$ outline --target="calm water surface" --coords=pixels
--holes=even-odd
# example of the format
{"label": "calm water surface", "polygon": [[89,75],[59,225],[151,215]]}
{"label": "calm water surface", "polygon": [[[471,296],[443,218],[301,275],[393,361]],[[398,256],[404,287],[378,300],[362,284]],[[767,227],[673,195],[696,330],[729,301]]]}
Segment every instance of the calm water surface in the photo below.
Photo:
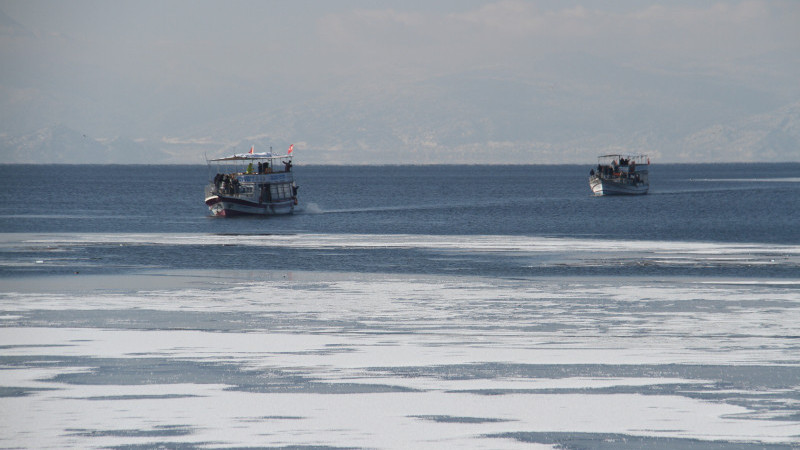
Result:
{"label": "calm water surface", "polygon": [[520,449],[800,449],[800,164],[652,165],[650,194],[637,197],[592,197],[587,182],[590,166],[420,166],[353,167],[305,166],[298,160],[299,212],[285,217],[227,219],[210,217],[203,201],[206,166],[0,166],[0,416],[0,448],[111,448]]}

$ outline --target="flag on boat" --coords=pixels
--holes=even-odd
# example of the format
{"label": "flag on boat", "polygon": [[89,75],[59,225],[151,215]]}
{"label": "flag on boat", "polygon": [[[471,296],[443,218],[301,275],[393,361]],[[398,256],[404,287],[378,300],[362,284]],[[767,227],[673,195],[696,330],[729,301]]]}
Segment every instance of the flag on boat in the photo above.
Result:
{"label": "flag on boat", "polygon": [[288,150],[287,154],[291,155],[293,150],[293,144],[291,144]]}
{"label": "flag on boat", "polygon": [[249,149],[249,154],[253,154],[254,152],[254,145],[252,145],[250,151]]}

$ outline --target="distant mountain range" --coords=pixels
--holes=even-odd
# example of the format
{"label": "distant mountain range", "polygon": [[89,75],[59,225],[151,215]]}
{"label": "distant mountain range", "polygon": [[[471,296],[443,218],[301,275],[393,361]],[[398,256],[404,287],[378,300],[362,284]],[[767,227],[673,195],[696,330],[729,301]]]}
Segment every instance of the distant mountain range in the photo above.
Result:
{"label": "distant mountain range", "polygon": [[143,141],[138,142],[129,138],[121,137],[109,139],[98,139],[84,134],[63,125],[56,125],[18,136],[0,135],[0,146],[5,156],[5,162],[28,163],[82,164],[86,163],[105,164],[113,163],[138,164],[169,162],[170,155],[166,148]]}
{"label": "distant mountain range", "polygon": [[679,160],[689,160],[711,161],[723,159],[727,161],[738,162],[763,161],[767,162],[780,161],[800,161],[800,101],[769,113],[761,114],[727,124],[720,124],[709,127],[688,136],[680,142]]}
{"label": "distant mountain range", "polygon": [[[287,90],[275,85],[246,99],[199,93],[185,97],[175,96],[168,86],[163,89],[165,100],[155,91],[147,93],[147,101],[109,102],[89,88],[55,90],[46,79],[26,78],[10,70],[0,80],[0,153],[5,163],[200,164],[208,158],[246,151],[254,144],[258,151],[283,152],[293,143],[298,164],[524,164],[593,162],[597,154],[612,152],[648,153],[654,160],[664,162],[718,161],[800,161],[800,90],[781,76],[756,81],[673,70],[638,69],[582,53],[552,55],[511,67],[478,69],[445,74],[361,83],[357,80],[331,83],[329,88]],[[113,98],[118,93],[116,85],[104,91]],[[22,35],[18,28],[6,26],[14,36]]]}
{"label": "distant mountain range", "polygon": [[[210,157],[246,151],[254,144],[259,151],[268,151],[270,143],[277,154],[294,142],[298,160],[308,164],[375,164],[488,163],[509,164],[584,163],[605,152],[645,152],[662,162],[723,161],[739,162],[758,161],[769,162],[800,161],[800,101],[769,112],[726,123],[713,124],[684,135],[666,136],[658,130],[627,130],[623,133],[576,131],[574,136],[556,132],[543,132],[539,140],[531,129],[546,127],[532,117],[528,127],[524,118],[481,115],[468,107],[428,113],[398,98],[385,105],[386,112],[379,114],[372,110],[345,110],[329,104],[327,108],[289,109],[269,114],[257,114],[220,121],[216,126],[184,131],[181,135],[158,139],[124,137],[102,138],[87,135],[64,125],[56,125],[19,135],[0,134],[0,148],[7,163],[43,163],[202,164],[206,155]],[[247,133],[254,129],[264,130],[258,134]]]}

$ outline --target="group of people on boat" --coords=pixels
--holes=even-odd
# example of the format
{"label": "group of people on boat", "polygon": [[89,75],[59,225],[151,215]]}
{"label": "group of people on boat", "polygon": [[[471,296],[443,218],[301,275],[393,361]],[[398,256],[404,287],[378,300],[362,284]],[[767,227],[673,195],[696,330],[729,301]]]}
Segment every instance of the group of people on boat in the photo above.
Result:
{"label": "group of people on boat", "polygon": [[[246,168],[246,174],[266,174],[273,173],[273,169],[268,162],[258,162],[256,168],[251,161]],[[291,161],[284,161],[284,171],[288,173],[291,169],[292,165]]]}
{"label": "group of people on boat", "polygon": [[253,162],[250,162],[247,167],[245,173],[250,174],[263,174],[272,173],[272,169],[268,163],[264,163],[260,162],[257,163],[257,168],[254,170]]}
{"label": "group of people on boat", "polygon": [[[619,164],[619,166],[627,166],[629,165],[634,166],[635,162],[630,160],[630,159],[622,157],[620,157]],[[611,163],[616,166],[617,164],[616,160],[615,160]]]}
{"label": "group of people on boat", "polygon": [[[234,195],[239,194],[241,189],[240,181],[237,178],[237,173],[217,173],[214,178],[214,191],[221,194]],[[273,173],[272,166],[267,162],[258,162],[256,168],[251,161],[246,168],[244,174],[268,174]],[[291,161],[284,161],[284,171],[287,172],[291,171],[292,164]],[[296,186],[294,194],[296,197]]]}
{"label": "group of people on boat", "polygon": [[236,175],[228,174],[216,173],[214,180],[214,184],[216,192],[230,195],[239,193],[240,185],[239,180],[234,176]]}
{"label": "group of people on boat", "polygon": [[[590,176],[595,176],[596,173],[599,178],[606,179],[615,179],[624,182],[632,182],[637,184],[641,182],[640,174],[635,172],[635,162],[625,158],[620,158],[619,164],[615,159],[611,165],[607,165],[598,164],[596,172],[594,168],[590,170]],[[620,170],[620,167],[628,167],[628,170],[624,171]]]}
{"label": "group of people on boat", "polygon": [[[620,172],[618,167],[628,167],[627,173],[631,173],[635,172],[635,166],[636,168],[635,162],[631,160],[626,158],[620,157],[619,164],[616,159],[612,161],[611,167],[614,173]],[[598,163],[598,168],[601,167]]]}

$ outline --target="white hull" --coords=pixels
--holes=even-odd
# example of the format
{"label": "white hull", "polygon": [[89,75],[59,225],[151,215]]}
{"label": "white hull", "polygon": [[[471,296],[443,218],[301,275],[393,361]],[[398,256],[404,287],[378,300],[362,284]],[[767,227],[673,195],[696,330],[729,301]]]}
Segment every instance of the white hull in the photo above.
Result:
{"label": "white hull", "polygon": [[601,179],[596,176],[592,176],[590,179],[590,186],[594,194],[599,196],[604,195],[642,195],[647,193],[649,189],[649,184],[640,182],[641,183],[627,182],[620,182],[613,180]]}

